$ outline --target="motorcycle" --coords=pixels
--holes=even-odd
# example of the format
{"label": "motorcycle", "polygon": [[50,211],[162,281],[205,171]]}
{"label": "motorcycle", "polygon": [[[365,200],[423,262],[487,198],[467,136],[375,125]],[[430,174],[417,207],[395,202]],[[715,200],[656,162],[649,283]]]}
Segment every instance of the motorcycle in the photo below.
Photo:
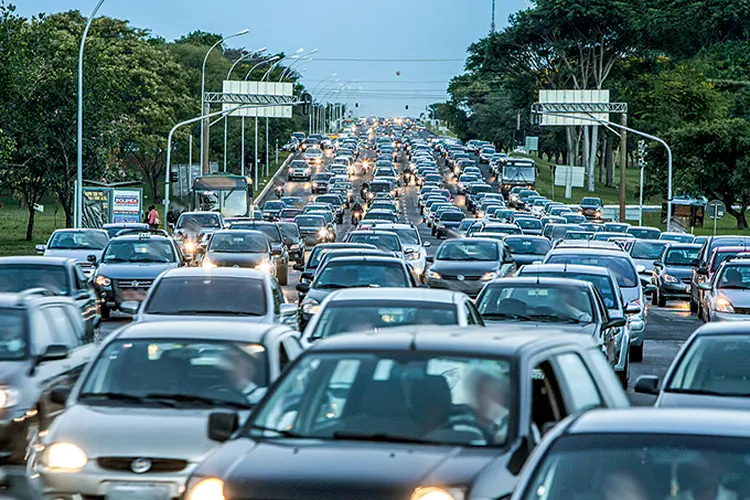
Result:
{"label": "motorcycle", "polygon": [[363,215],[363,211],[361,210],[356,210],[352,212],[351,220],[351,224],[354,225],[358,225],[359,221],[362,219]]}
{"label": "motorcycle", "polygon": [[279,185],[280,186],[276,186],[275,191],[276,196],[280,199],[281,198],[284,196],[284,191],[283,186]]}

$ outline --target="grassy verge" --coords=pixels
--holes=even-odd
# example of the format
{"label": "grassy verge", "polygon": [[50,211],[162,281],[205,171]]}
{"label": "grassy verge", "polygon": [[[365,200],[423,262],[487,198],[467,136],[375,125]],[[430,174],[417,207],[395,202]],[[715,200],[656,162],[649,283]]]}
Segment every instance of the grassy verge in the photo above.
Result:
{"label": "grassy verge", "polygon": [[25,206],[18,209],[18,202],[9,197],[1,197],[4,207],[0,209],[0,256],[15,255],[35,255],[35,245],[46,243],[49,236],[56,228],[65,227],[65,216],[63,210],[57,206],[54,199],[43,200],[45,211],[36,213],[35,224],[32,241],[28,242],[25,239],[29,213]]}

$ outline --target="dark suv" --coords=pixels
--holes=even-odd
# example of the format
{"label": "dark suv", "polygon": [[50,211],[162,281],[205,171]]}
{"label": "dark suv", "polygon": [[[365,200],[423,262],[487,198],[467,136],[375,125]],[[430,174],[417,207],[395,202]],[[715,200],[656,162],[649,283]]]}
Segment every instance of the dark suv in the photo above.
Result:
{"label": "dark suv", "polygon": [[254,221],[255,222],[245,222],[233,224],[230,229],[236,229],[255,230],[264,233],[270,241],[273,255],[276,259],[276,276],[280,285],[285,286],[288,284],[289,269],[289,253],[283,236],[278,223]]}
{"label": "dark suv", "polygon": [[86,364],[93,356],[96,346],[88,341],[84,322],[80,315],[79,308],[71,298],[55,294],[47,289],[37,288],[17,293],[0,293],[0,456],[11,463],[23,464],[29,443],[39,432],[47,428],[52,417],[64,408],[54,402],[53,394],[56,388],[74,384]]}

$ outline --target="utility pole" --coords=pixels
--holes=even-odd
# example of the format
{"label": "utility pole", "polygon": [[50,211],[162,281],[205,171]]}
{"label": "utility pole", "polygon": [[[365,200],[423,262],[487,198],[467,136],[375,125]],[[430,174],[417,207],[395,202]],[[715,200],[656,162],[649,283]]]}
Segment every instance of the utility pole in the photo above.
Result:
{"label": "utility pole", "polygon": [[[620,139],[621,137],[620,152],[620,222],[625,222],[626,210],[626,178],[627,156],[627,129],[621,129]],[[621,123],[623,127],[627,127],[627,113],[621,113]]]}

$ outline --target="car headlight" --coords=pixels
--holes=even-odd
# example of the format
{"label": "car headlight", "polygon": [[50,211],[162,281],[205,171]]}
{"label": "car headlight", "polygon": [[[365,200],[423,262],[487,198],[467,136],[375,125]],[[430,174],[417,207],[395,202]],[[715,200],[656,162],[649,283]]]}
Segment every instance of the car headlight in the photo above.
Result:
{"label": "car headlight", "polygon": [[318,185],[318,183],[317,182],[313,182],[312,185],[313,187],[317,187]]}
{"label": "car headlight", "polygon": [[66,471],[73,472],[81,469],[87,464],[88,458],[82,449],[71,443],[59,442],[51,445],[44,451],[43,460],[44,465],[51,469],[56,469],[60,471]]}
{"label": "car headlight", "polygon": [[208,258],[203,259],[203,260],[201,264],[204,269],[212,269],[217,267],[217,266],[213,261]]}
{"label": "car headlight", "polygon": [[723,297],[718,297],[715,301],[714,305],[714,309],[716,312],[729,313],[735,313],[734,309],[731,303],[727,298]]}
{"label": "car headlight", "polygon": [[428,270],[427,275],[428,278],[436,280],[441,280],[442,278],[440,274],[434,271],[430,270]]}
{"label": "car headlight", "polygon": [[110,278],[107,277],[102,275],[98,275],[95,279],[95,281],[96,285],[101,286],[110,286],[111,282]]}
{"label": "car headlight", "polygon": [[405,255],[406,260],[415,261],[413,260],[418,260],[420,257],[420,252],[418,251],[413,251],[415,252],[407,253]]}
{"label": "car headlight", "polygon": [[328,235],[329,234],[327,229],[325,228],[321,228],[318,232],[318,236],[321,237],[327,237]]}
{"label": "car headlight", "polygon": [[269,273],[273,270],[272,264],[268,261],[263,261],[255,266],[255,269],[264,272]]}
{"label": "car headlight", "polygon": [[314,315],[318,312],[320,308],[320,304],[316,300],[312,299],[306,299],[302,305],[302,309],[303,313],[310,315]]}
{"label": "car headlight", "polygon": [[675,283],[679,281],[676,277],[673,276],[668,274],[664,274],[662,277],[665,282],[670,283]]}
{"label": "car headlight", "polygon": [[10,387],[0,387],[0,408],[5,409],[15,407],[18,403],[20,398],[20,394],[18,390]]}
{"label": "car headlight", "polygon": [[203,479],[190,489],[188,493],[187,500],[224,500],[225,498],[223,493],[224,487],[224,482],[217,478],[208,478]]}
{"label": "car headlight", "polygon": [[184,244],[184,251],[191,254],[195,252],[196,248],[196,244],[192,241],[186,241]]}
{"label": "car headlight", "polygon": [[465,494],[463,490],[458,488],[451,488],[445,489],[438,487],[420,487],[415,489],[410,498],[410,500],[464,500]]}
{"label": "car headlight", "polygon": [[485,281],[492,280],[498,278],[499,274],[498,272],[487,272],[482,276],[481,280]]}
{"label": "car headlight", "polygon": [[368,192],[367,195],[368,199],[373,199],[374,197],[374,193],[370,192]]}

